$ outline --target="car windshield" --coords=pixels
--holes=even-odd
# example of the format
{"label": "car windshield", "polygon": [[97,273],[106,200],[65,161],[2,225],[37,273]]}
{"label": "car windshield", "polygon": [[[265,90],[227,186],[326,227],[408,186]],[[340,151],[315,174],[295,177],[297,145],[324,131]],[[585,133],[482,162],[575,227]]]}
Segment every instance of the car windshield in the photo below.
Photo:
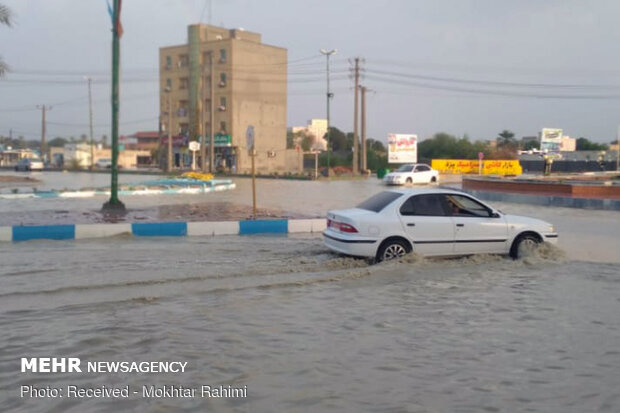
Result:
{"label": "car windshield", "polygon": [[395,170],[395,172],[411,172],[413,168],[414,165],[410,164],[405,164],[407,165],[404,165]]}
{"label": "car windshield", "polygon": [[402,194],[397,192],[388,191],[384,191],[375,195],[358,205],[357,208],[363,209],[376,212],[379,212],[392,202],[398,198],[402,196]]}

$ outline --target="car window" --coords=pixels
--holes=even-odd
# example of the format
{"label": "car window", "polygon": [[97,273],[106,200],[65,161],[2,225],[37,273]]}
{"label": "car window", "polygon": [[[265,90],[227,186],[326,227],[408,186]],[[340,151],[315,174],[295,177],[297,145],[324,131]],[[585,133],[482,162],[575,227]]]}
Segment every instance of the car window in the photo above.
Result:
{"label": "car window", "polygon": [[408,216],[446,216],[446,212],[443,203],[442,196],[437,194],[425,194],[421,195],[416,195],[411,197],[401,206],[400,211],[401,215]]}
{"label": "car window", "polygon": [[453,216],[470,217],[491,217],[491,211],[487,207],[476,201],[468,197],[460,195],[446,195],[446,198],[451,209]]}
{"label": "car window", "polygon": [[385,191],[375,195],[358,205],[357,208],[363,209],[376,212],[379,212],[392,202],[403,195],[400,193],[389,191]]}
{"label": "car window", "polygon": [[405,164],[407,165],[404,165],[395,170],[395,172],[411,172],[413,169],[413,165],[409,164]]}
{"label": "car window", "polygon": [[416,172],[418,172],[427,171],[431,169],[428,166],[424,165],[418,165],[416,168]]}

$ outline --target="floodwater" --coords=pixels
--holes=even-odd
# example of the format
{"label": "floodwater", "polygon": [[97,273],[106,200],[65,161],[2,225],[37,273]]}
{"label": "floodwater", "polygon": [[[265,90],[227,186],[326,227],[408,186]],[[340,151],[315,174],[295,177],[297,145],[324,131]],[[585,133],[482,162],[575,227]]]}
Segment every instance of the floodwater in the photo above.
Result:
{"label": "floodwater", "polygon": [[[428,260],[411,255],[400,261],[370,266],[367,261],[334,255],[322,246],[320,234],[135,239],[128,237],[81,241],[33,241],[0,246],[0,398],[4,412],[198,411],[253,412],[620,412],[620,253],[620,213],[502,204],[494,204],[505,212],[526,214],[553,222],[560,235],[559,248],[544,246],[526,260],[514,261],[503,257],[485,256],[446,260]],[[323,215],[326,209],[350,206],[383,188],[375,181],[305,182],[289,181],[259,181],[259,205]],[[20,385],[64,388],[70,384],[88,388],[130,386],[131,390],[153,385],[247,387],[247,398],[142,398],[140,393],[126,398],[20,398]],[[78,357],[85,361],[187,361],[185,373],[138,374],[134,373],[20,373],[21,357]],[[238,179],[236,191],[205,195],[218,202],[251,203],[248,180]],[[39,200],[24,200],[26,209]]]}

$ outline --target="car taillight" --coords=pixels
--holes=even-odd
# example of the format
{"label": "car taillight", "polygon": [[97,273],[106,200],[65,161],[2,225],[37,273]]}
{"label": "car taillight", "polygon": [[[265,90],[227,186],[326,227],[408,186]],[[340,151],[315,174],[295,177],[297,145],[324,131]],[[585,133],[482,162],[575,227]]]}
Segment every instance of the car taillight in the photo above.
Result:
{"label": "car taillight", "polygon": [[328,219],[327,222],[327,226],[341,232],[350,233],[356,233],[358,232],[356,228],[348,224],[338,222]]}
{"label": "car taillight", "polygon": [[358,231],[352,226],[348,224],[340,223],[340,230],[341,232],[352,233],[357,233]]}

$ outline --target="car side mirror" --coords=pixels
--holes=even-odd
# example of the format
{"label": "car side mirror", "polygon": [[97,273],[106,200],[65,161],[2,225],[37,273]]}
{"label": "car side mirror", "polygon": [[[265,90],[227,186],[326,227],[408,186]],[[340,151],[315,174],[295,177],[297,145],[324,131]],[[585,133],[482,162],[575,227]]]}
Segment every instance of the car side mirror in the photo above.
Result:
{"label": "car side mirror", "polygon": [[498,212],[494,211],[492,211],[491,216],[493,218],[500,218],[501,216]]}

